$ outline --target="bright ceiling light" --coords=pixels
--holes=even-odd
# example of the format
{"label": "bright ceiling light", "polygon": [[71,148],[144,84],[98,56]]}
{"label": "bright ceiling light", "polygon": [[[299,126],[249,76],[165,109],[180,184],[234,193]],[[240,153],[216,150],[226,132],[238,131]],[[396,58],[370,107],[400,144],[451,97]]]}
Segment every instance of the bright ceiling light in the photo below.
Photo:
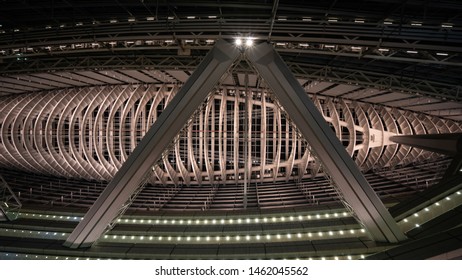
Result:
{"label": "bright ceiling light", "polygon": [[247,38],[246,41],[246,45],[247,47],[251,47],[253,44],[253,40],[251,38]]}
{"label": "bright ceiling light", "polygon": [[240,38],[236,38],[235,43],[237,46],[241,46],[242,44],[242,39]]}

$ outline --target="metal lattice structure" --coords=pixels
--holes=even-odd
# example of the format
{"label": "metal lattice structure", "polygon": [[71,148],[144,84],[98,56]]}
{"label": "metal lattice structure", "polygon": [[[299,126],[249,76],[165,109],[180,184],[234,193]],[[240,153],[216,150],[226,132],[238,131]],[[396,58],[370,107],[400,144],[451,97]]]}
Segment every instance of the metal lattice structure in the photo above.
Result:
{"label": "metal lattice structure", "polygon": [[[173,85],[154,85],[112,86],[62,90],[2,98],[0,102],[1,110],[1,164],[6,167],[13,167],[32,172],[77,178],[104,180],[111,179],[178,90],[178,86]],[[224,87],[215,93],[182,133],[171,150],[156,167],[150,181],[156,184],[195,184],[219,182],[237,183],[244,173],[244,133],[243,120],[245,99],[244,88]],[[335,132],[357,164],[364,171],[426,160],[437,155],[407,146],[396,145],[389,140],[391,136],[403,134],[447,133],[461,131],[460,124],[450,120],[362,103],[320,96],[312,96],[314,103]],[[268,90],[253,88],[247,117],[251,120],[250,133],[252,149],[247,156],[251,165],[251,177],[262,182],[309,178],[316,163],[305,141],[298,134],[279,106],[274,103]]]}

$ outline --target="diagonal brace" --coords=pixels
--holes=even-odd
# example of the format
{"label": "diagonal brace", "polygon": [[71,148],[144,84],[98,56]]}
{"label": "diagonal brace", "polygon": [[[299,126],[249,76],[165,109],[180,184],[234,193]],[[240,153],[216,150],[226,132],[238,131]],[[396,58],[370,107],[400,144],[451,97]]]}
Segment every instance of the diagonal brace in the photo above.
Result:
{"label": "diagonal brace", "polygon": [[407,239],[390,214],[348,154],[345,149],[314,105],[282,59],[270,44],[263,43],[255,47],[247,49],[246,54],[248,59],[254,66],[272,90],[285,110],[316,153],[331,176],[346,202],[352,207],[359,220],[366,228],[370,235],[375,241],[390,242],[397,242]]}
{"label": "diagonal brace", "polygon": [[206,98],[239,55],[239,50],[232,45],[222,41],[219,40],[165,109],[137,146],[86,214],[65,242],[64,246],[73,248],[90,247],[104,232],[123,206],[140,185],[143,179],[174,138],[181,130],[196,110]]}

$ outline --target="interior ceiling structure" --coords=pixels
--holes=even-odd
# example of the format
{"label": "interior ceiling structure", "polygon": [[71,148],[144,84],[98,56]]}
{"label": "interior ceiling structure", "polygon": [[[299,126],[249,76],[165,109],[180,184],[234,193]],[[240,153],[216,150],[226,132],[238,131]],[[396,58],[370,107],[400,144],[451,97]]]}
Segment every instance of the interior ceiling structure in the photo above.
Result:
{"label": "interior ceiling structure", "polygon": [[[405,209],[398,206],[434,184],[445,191],[438,192],[432,203],[454,192],[451,203],[456,199],[460,178],[446,182],[450,160],[442,155],[391,143],[389,139],[392,135],[453,133],[462,131],[462,48],[462,5],[456,1],[255,1],[90,1],[7,1],[0,6],[0,115],[2,138],[0,159],[3,176],[27,209],[19,217],[41,222],[55,216],[78,220],[92,204],[172,98],[193,73],[218,40],[233,42],[237,38],[250,39],[255,43],[268,42],[274,47],[332,128],[380,198],[391,206],[390,211],[410,239],[425,245],[427,235],[418,232],[422,221],[406,226],[406,216],[437,207],[427,202]],[[84,253],[85,257],[156,258],[187,258],[215,234],[216,241],[202,258],[278,257],[333,258],[339,251],[349,251],[339,258],[358,258],[386,251],[380,258],[400,258],[391,251],[394,245],[374,243],[350,214],[334,219],[334,214],[343,213],[342,200],[315,154],[268,89],[267,84],[244,57],[232,69],[156,166],[146,186],[131,203],[127,217],[135,216],[141,232],[145,230],[139,221],[186,223],[192,217],[200,217],[199,228],[188,229],[189,235],[168,236],[180,229],[173,225],[147,232],[159,243],[140,241],[144,247],[115,253],[114,246],[125,246],[121,236],[145,237],[141,233],[129,231],[129,219],[121,216],[115,226],[104,238],[114,238],[113,244],[102,241]],[[3,227],[2,237],[12,246],[3,248],[0,258],[25,257],[31,248],[17,245],[6,230],[16,228],[31,231],[23,236],[32,243],[42,239],[31,224],[19,220],[17,225]],[[243,120],[247,115],[255,121],[250,126],[251,140],[259,143],[251,149],[252,168],[246,176]],[[355,240],[333,239],[323,252],[321,234],[340,234],[340,223],[358,233]],[[290,213],[300,214],[299,225],[287,225],[277,220],[268,228],[258,226],[270,213],[290,220]],[[57,247],[75,226],[75,221],[57,221],[63,237],[54,241]],[[246,235],[236,235],[234,226],[226,224],[251,219]],[[77,253],[60,248],[58,254],[45,250],[38,257],[75,257]],[[304,220],[321,213],[327,221],[314,227],[319,236],[311,237],[313,224]],[[298,252],[292,236],[305,233],[298,242],[307,241],[311,247]],[[242,185],[246,184],[250,181],[248,209],[243,209]],[[201,228],[203,222],[221,221],[224,228]],[[271,133],[263,136],[264,122],[271,123]],[[231,236],[229,248],[220,243],[226,238],[225,231]],[[460,211],[456,203],[443,216]],[[419,258],[424,255],[410,252],[407,258]],[[196,240],[194,246],[186,246],[188,238]],[[265,235],[269,236],[266,243],[256,242]],[[162,248],[168,253],[147,253]],[[252,103],[250,113],[245,109],[247,102]],[[244,92],[251,92],[249,102]],[[248,240],[243,246],[238,238]],[[215,136],[226,128],[227,133]],[[455,230],[449,236],[461,234]]]}

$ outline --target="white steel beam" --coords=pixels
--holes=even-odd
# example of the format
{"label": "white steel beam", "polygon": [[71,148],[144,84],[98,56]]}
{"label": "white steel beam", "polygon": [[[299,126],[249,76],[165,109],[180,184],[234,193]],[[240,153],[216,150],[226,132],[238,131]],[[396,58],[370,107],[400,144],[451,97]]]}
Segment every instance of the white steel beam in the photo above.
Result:
{"label": "white steel beam", "polygon": [[247,57],[272,90],[285,110],[317,154],[333,179],[346,202],[352,206],[358,218],[367,229],[370,235],[375,241],[390,242],[397,242],[407,239],[392,217],[371,187],[328,125],[284,62],[272,46],[267,43],[263,43],[246,51]]}
{"label": "white steel beam", "polygon": [[149,171],[159,159],[164,151],[183,127],[189,119],[222,77],[239,55],[239,50],[233,46],[222,41],[218,41],[181,89],[171,101],[131,154],[93,205],[86,214],[83,219],[69,236],[64,245],[72,248],[89,247],[100,237],[117,215],[123,206],[138,188]]}

